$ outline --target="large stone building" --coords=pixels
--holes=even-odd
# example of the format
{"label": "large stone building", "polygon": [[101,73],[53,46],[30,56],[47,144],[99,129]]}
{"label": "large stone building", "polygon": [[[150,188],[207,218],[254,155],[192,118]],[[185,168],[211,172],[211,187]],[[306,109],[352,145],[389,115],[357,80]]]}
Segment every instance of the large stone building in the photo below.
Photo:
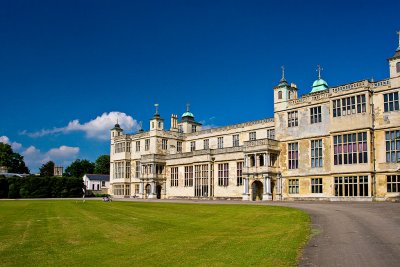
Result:
{"label": "large stone building", "polygon": [[164,121],[156,108],[156,112],[150,122],[150,131],[141,130],[135,134],[124,134],[118,123],[111,131],[111,194],[115,197],[163,198],[184,198],[266,200],[318,199],[337,200],[384,200],[400,197],[400,121],[399,100],[400,78],[400,41],[394,56],[388,59],[390,78],[380,81],[362,80],[330,88],[319,73],[310,93],[299,97],[296,85],[287,83],[283,74],[278,86],[274,87],[274,117],[227,126],[203,130],[188,108],[179,121],[177,115],[171,115],[170,129],[166,131]]}

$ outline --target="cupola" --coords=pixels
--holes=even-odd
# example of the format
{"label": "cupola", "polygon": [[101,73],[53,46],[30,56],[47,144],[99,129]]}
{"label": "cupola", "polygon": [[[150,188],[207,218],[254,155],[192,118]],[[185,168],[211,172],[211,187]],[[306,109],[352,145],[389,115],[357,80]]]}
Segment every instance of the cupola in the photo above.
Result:
{"label": "cupola", "polygon": [[318,74],[318,79],[314,81],[313,86],[312,84],[312,89],[311,93],[313,93],[323,91],[328,89],[329,87],[326,81],[321,78],[321,73],[322,69],[320,65],[318,65],[318,70],[317,68]]}

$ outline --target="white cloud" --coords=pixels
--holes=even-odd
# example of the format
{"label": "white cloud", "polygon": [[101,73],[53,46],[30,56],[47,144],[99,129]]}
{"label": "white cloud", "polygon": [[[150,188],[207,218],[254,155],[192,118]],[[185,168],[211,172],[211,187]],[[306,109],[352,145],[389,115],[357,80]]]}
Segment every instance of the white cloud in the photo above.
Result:
{"label": "white cloud", "polygon": [[36,172],[41,166],[49,161],[53,161],[56,165],[67,166],[74,160],[76,159],[79,153],[80,149],[79,147],[75,147],[61,146],[58,148],[53,148],[44,153],[35,147],[31,146],[24,150],[21,154],[24,156],[24,160],[26,164],[31,170],[31,171]]}
{"label": "white cloud", "polygon": [[48,129],[43,129],[39,131],[35,132],[30,132],[24,131],[20,133],[34,138],[54,134],[62,133],[66,134],[67,133],[80,131],[86,133],[87,138],[93,138],[103,140],[109,139],[110,129],[114,126],[117,121],[124,130],[129,131],[134,131],[139,129],[139,123],[130,116],[124,113],[113,111],[115,112],[104,113],[100,116],[98,116],[94,119],[82,124],[77,120],[70,121],[67,126],[58,128]]}
{"label": "white cloud", "polygon": [[0,142],[3,143],[11,145],[11,146],[13,150],[14,151],[18,151],[22,146],[22,144],[15,142],[10,142],[9,138],[6,136],[0,136]]}

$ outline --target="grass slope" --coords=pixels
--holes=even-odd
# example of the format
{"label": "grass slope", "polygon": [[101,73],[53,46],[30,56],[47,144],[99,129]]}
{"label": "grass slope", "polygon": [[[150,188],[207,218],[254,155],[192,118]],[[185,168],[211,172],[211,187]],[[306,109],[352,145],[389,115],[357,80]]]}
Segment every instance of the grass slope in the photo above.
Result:
{"label": "grass slope", "polygon": [[70,201],[0,201],[0,266],[294,266],[301,250],[306,241],[310,231],[308,215],[301,211],[282,207],[239,205],[177,204],[165,203],[119,202],[106,203],[98,201]]}

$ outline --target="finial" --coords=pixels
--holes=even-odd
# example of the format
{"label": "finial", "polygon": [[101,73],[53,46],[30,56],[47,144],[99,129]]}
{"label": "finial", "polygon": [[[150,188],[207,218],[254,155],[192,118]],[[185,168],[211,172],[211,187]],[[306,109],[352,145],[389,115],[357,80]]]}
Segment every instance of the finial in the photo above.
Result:
{"label": "finial", "polygon": [[321,71],[324,69],[318,64],[317,68],[318,66],[317,70],[318,74],[318,79],[321,79]]}
{"label": "finial", "polygon": [[189,112],[190,108],[190,104],[188,102],[186,105],[187,110],[185,111]]}
{"label": "finial", "polygon": [[285,70],[284,65],[281,66],[282,72],[282,79],[280,80],[285,80]]}
{"label": "finial", "polygon": [[158,115],[158,110],[159,104],[155,103],[157,104],[154,104],[156,110],[155,111],[155,115]]}
{"label": "finial", "polygon": [[400,51],[400,31],[398,31],[397,34],[399,38],[399,43],[398,47],[396,51]]}
{"label": "finial", "polygon": [[142,121],[141,122],[140,120],[139,125],[141,131],[143,129],[142,125]]}

